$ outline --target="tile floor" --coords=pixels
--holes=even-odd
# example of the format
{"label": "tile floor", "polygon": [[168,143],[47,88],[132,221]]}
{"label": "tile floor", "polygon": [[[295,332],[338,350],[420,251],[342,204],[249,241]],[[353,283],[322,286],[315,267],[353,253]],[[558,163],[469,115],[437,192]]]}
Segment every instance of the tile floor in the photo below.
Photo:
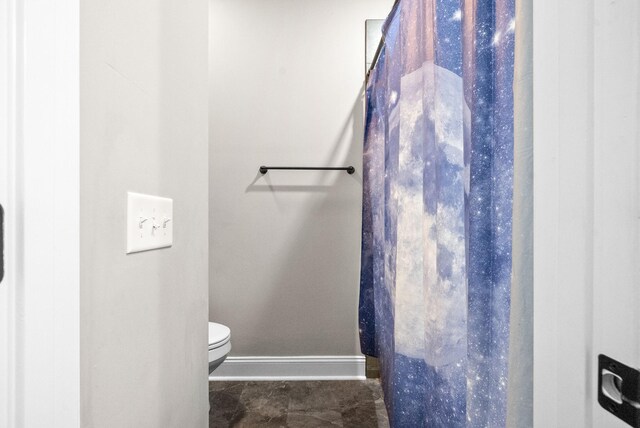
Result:
{"label": "tile floor", "polygon": [[389,427],[379,382],[373,379],[362,381],[311,381],[247,382],[217,381],[209,383],[209,394],[211,407],[209,415],[210,428],[245,427],[276,427],[299,428],[330,427],[363,428]]}

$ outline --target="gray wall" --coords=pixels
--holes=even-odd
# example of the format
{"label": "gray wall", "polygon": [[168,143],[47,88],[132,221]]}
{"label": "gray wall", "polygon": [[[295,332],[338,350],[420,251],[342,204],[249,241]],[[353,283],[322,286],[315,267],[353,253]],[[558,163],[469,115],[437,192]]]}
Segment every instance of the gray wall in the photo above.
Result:
{"label": "gray wall", "polygon": [[[81,3],[81,303],[81,415],[83,427],[205,427],[207,423],[208,181],[207,76],[208,4],[205,0],[109,1],[86,0]],[[126,194],[128,190],[174,198],[174,244],[172,248],[125,255],[125,228]]]}
{"label": "gray wall", "polygon": [[[359,355],[357,320],[360,248],[365,19],[386,17],[393,0],[213,0],[211,21],[210,190],[210,319],[230,326],[234,356]],[[358,171],[352,177],[342,172],[271,172],[261,177],[257,168],[261,165],[354,165]]]}

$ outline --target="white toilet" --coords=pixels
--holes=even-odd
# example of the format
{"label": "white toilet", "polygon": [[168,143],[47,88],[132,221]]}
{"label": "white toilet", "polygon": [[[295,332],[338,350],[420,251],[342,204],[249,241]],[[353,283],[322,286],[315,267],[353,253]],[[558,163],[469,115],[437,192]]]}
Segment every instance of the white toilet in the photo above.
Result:
{"label": "white toilet", "polygon": [[209,348],[208,353],[209,369],[209,373],[213,372],[226,358],[231,349],[230,336],[230,330],[227,326],[209,321]]}

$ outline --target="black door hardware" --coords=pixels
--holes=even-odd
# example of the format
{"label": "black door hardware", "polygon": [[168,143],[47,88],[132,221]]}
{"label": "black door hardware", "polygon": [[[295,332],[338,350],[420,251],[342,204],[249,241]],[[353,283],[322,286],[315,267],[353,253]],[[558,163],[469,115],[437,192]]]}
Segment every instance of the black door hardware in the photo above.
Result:
{"label": "black door hardware", "polygon": [[600,354],[598,358],[598,401],[601,406],[608,411],[633,427],[640,428],[640,371],[625,365],[607,356]]}

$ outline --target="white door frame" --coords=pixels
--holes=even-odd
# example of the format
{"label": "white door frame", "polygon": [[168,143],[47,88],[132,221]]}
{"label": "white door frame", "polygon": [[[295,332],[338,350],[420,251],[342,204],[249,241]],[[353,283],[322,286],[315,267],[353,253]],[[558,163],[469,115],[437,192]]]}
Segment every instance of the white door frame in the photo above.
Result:
{"label": "white door frame", "polygon": [[3,0],[0,10],[0,28],[5,30],[0,33],[0,56],[3,60],[0,69],[0,203],[5,209],[5,227],[4,248],[5,258],[5,274],[0,286],[0,426],[11,427],[15,425],[16,370],[15,365],[15,331],[15,317],[16,265],[14,255],[18,252],[16,246],[16,207],[14,171],[16,146],[15,123],[15,87],[16,46],[15,31],[15,5],[13,1]]}
{"label": "white door frame", "polygon": [[592,348],[591,339],[592,278],[590,268],[592,242],[593,210],[591,195],[593,154],[593,124],[590,119],[592,76],[592,60],[593,0],[533,0],[533,98],[534,214],[534,427],[592,427],[593,377],[591,373]]}
{"label": "white door frame", "polygon": [[624,423],[602,409],[597,402],[597,355],[604,352],[630,366],[640,366],[640,342],[637,309],[640,304],[640,287],[638,271],[638,234],[639,203],[638,166],[640,80],[640,7],[635,0],[528,0],[533,5],[533,142],[534,166],[534,427],[625,427]]}
{"label": "white door frame", "polygon": [[6,277],[0,288],[0,427],[80,427],[79,267],[79,0],[40,2],[30,0],[0,0],[0,65],[0,156],[0,197],[5,208],[7,229]]}

